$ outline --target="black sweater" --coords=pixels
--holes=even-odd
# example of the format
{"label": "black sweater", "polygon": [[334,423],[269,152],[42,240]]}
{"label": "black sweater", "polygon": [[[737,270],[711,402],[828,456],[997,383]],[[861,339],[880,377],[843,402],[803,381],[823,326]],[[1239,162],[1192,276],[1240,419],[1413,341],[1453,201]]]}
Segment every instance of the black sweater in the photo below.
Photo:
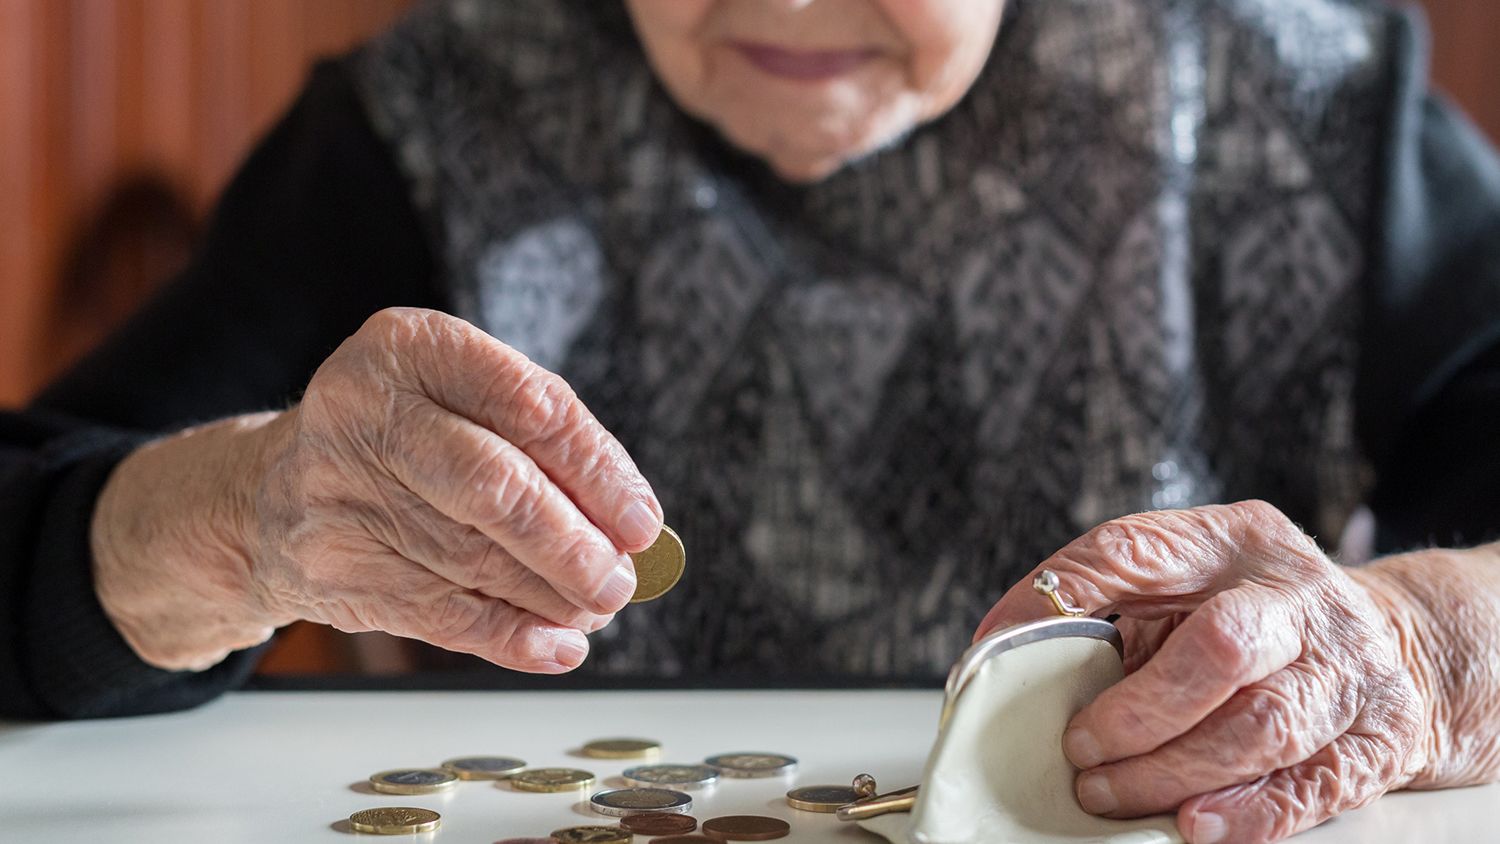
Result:
{"label": "black sweater", "polygon": [[[392,305],[451,308],[433,248],[411,200],[409,185],[362,106],[346,63],[319,67],[297,104],[256,150],[222,198],[206,241],[191,266],[130,323],[23,411],[0,414],[0,715],[31,718],[86,717],[162,711],[196,705],[245,680],[258,651],[241,652],[202,673],[164,672],[141,663],[106,619],[92,589],[88,532],[94,502],[112,467],[143,440],[197,422],[293,403],[320,361],[374,311]],[[1391,97],[1378,222],[1371,234],[1382,265],[1371,269],[1363,328],[1374,340],[1364,349],[1359,371],[1360,429],[1378,474],[1371,504],[1379,519],[1381,549],[1475,541],[1495,535],[1500,478],[1500,169],[1490,148],[1467,124],[1425,93],[1417,52],[1405,57]],[[1379,339],[1392,335],[1417,339],[1393,346]]]}

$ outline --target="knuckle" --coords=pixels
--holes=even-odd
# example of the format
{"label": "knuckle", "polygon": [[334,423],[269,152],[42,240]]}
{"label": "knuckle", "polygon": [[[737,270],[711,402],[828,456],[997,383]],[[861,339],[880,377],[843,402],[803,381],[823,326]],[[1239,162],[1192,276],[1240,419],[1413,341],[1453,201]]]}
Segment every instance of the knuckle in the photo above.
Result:
{"label": "knuckle", "polygon": [[1190,538],[1180,531],[1177,519],[1168,514],[1156,513],[1141,513],[1118,518],[1100,525],[1085,535],[1081,543],[1087,558],[1094,560],[1114,574],[1127,580],[1152,581],[1163,567],[1177,566],[1191,557],[1184,545]]}
{"label": "knuckle", "polygon": [[1226,505],[1231,513],[1246,522],[1252,524],[1270,525],[1284,523],[1288,521],[1285,515],[1278,508],[1266,501],[1259,499],[1246,499]]}
{"label": "knuckle", "polygon": [[1240,692],[1239,710],[1227,725],[1234,740],[1225,749],[1225,762],[1248,773],[1262,773],[1260,760],[1267,759],[1278,768],[1283,761],[1297,761],[1307,756],[1308,731],[1296,714],[1297,707],[1277,690],[1265,687],[1249,687]]}
{"label": "knuckle", "polygon": [[434,643],[463,650],[472,650],[475,645],[488,640],[487,621],[489,615],[484,602],[473,594],[454,590],[441,598],[431,617],[431,629],[435,639]]}
{"label": "knuckle", "polygon": [[1110,698],[1105,705],[1098,710],[1095,718],[1102,727],[1102,740],[1118,745],[1123,742],[1133,747],[1155,747],[1179,730],[1178,725],[1170,713],[1154,702],[1160,698],[1151,690],[1146,690],[1133,684],[1121,696]]}
{"label": "knuckle", "polygon": [[1089,535],[1092,544],[1105,559],[1116,561],[1128,561],[1145,558],[1150,548],[1148,536],[1139,517],[1129,516],[1107,522],[1095,528]]}
{"label": "knuckle", "polygon": [[562,377],[530,364],[512,385],[507,405],[513,428],[524,440],[516,443],[524,448],[536,442],[562,440],[583,428],[586,415],[575,393]]}
{"label": "knuckle", "polygon": [[1271,831],[1273,839],[1285,838],[1319,823],[1332,815],[1342,799],[1344,789],[1339,765],[1313,764],[1290,770],[1285,787],[1271,790],[1270,795],[1278,810],[1272,814]]}
{"label": "knuckle", "polygon": [[1242,613],[1233,607],[1232,601],[1223,600],[1230,593],[1222,593],[1198,609],[1204,623],[1196,624],[1191,641],[1198,657],[1214,667],[1218,673],[1230,677],[1243,677],[1253,669],[1257,660],[1257,650],[1254,641],[1254,631],[1249,628]]}
{"label": "knuckle", "polygon": [[558,556],[556,570],[558,580],[568,588],[586,595],[592,595],[602,587],[604,578],[608,576],[611,567],[607,563],[596,544],[589,537],[578,537],[569,542]]}
{"label": "knuckle", "polygon": [[505,523],[512,528],[522,527],[533,521],[544,495],[545,477],[533,467],[517,457],[506,444],[496,438],[488,442],[486,452],[473,463],[458,492],[460,511],[471,514],[482,524]]}
{"label": "knuckle", "polygon": [[511,556],[503,548],[475,529],[466,526],[461,536],[456,542],[451,554],[465,579],[464,585],[496,597],[506,597],[515,593],[519,580],[517,566]]}
{"label": "knuckle", "polygon": [[388,307],[377,311],[367,318],[355,335],[382,344],[387,342],[403,340],[410,337],[415,326],[420,323],[424,312],[420,309],[404,307]]}

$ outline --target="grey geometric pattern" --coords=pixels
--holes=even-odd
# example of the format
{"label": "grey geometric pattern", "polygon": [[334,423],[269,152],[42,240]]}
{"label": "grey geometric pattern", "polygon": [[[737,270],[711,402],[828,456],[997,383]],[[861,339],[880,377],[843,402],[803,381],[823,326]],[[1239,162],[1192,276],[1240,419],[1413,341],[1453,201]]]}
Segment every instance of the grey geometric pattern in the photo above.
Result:
{"label": "grey geometric pattern", "polygon": [[1016,0],[976,86],[950,114],[812,187],[787,186],[675,108],[651,74],[617,3],[456,0],[429,4],[352,60],[371,114],[409,180],[458,313],[555,368],[635,456],[690,550],[688,577],[662,601],[630,608],[598,636],[586,673],[711,677],[755,672],[815,678],[933,680],[944,673],[994,599],[1045,556],[1100,521],[1130,512],[1263,496],[1330,541],[1365,493],[1369,472],[1353,438],[1355,341],[1382,113],[1390,82],[1391,12],[1359,0]]}

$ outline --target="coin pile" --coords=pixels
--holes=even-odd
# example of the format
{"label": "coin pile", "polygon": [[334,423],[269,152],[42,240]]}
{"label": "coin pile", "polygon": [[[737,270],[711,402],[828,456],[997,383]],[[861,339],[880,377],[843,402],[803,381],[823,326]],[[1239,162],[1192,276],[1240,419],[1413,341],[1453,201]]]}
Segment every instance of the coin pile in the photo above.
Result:
{"label": "coin pile", "polygon": [[[799,760],[788,755],[762,752],[738,752],[713,755],[696,764],[647,764],[626,768],[621,776],[627,787],[601,790],[589,796],[589,807],[598,814],[620,818],[618,825],[582,825],[555,829],[548,838],[513,838],[499,844],[630,844],[634,835],[656,836],[652,844],[691,844],[695,842],[765,841],[789,836],[791,824],[779,818],[750,815],[717,816],[701,822],[687,814],[695,802],[686,791],[710,788],[724,778],[746,779],[785,776],[796,770]],[[381,793],[406,795],[439,793],[453,788],[461,780],[503,781],[512,791],[551,793],[590,789],[598,779],[593,772],[569,767],[527,767],[525,761],[507,756],[467,756],[447,760],[435,768],[402,768],[382,771],[369,777],[370,787]],[[440,828],[440,816],[431,810],[407,807],[386,807],[359,811],[349,817],[349,827],[358,832],[389,835],[427,832]],[[804,786],[786,792],[788,806],[802,811],[830,813],[864,795],[857,788],[841,786]],[[606,738],[588,742],[576,752],[593,759],[638,760],[660,755],[660,742],[640,738]]]}

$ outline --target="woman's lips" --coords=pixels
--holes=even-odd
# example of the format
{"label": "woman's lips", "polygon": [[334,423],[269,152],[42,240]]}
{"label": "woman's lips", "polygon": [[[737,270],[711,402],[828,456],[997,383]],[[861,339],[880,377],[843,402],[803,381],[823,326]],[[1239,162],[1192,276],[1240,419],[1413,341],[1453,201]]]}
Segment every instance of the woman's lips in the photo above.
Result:
{"label": "woman's lips", "polygon": [[768,74],[792,80],[814,82],[838,77],[862,65],[878,55],[879,51],[875,49],[811,50],[794,50],[750,42],[733,42],[732,46],[748,61],[760,70]]}

